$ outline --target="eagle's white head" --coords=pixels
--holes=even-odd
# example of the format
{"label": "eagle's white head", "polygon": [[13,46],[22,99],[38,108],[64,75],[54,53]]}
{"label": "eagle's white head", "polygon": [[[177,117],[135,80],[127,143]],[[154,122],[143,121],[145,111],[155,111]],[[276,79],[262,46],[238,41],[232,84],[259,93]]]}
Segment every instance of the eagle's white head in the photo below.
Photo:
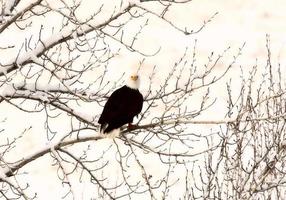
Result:
{"label": "eagle's white head", "polygon": [[132,74],[134,73],[130,74],[127,78],[126,82],[126,86],[133,89],[138,89],[140,84],[140,79],[137,73],[135,74],[136,73]]}

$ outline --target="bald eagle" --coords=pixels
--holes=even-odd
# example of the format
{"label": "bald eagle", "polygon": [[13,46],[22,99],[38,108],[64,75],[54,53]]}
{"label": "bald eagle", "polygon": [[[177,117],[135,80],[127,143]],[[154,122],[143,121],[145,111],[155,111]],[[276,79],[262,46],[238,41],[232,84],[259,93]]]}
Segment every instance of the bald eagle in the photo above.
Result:
{"label": "bald eagle", "polygon": [[126,85],[114,91],[109,98],[105,105],[102,113],[98,121],[99,124],[101,124],[100,128],[100,132],[105,134],[110,132],[116,129],[118,129],[122,126],[128,123],[130,126],[133,121],[133,118],[141,112],[143,104],[143,98],[142,94],[138,91],[139,85],[139,79],[138,75],[132,75],[127,78]]}

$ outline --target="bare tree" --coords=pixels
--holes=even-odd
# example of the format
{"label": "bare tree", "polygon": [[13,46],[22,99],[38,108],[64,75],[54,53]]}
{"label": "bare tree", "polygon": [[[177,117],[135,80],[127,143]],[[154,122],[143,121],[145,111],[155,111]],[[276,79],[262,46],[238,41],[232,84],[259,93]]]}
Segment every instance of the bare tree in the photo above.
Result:
{"label": "bare tree", "polygon": [[[217,13],[212,14],[200,26],[193,30],[188,27],[180,27],[168,16],[173,7],[189,5],[191,0],[174,1],[170,0],[146,0],[127,2],[61,0],[57,1],[38,0],[32,1],[8,1],[1,2],[0,34],[0,67],[0,108],[5,114],[1,119],[1,175],[0,193],[2,199],[34,199],[44,197],[36,186],[55,176],[55,183],[61,190],[57,197],[68,199],[202,199],[266,199],[274,196],[283,200],[284,174],[284,110],[285,110],[283,77],[279,66],[275,67],[271,64],[270,43],[267,39],[268,59],[265,72],[255,65],[247,76],[241,69],[241,90],[234,89],[232,78],[228,83],[226,89],[228,96],[225,118],[203,120],[199,119],[214,106],[217,98],[212,92],[236,63],[243,50],[244,45],[233,52],[228,48],[218,53],[211,52],[204,63],[198,62],[197,41],[193,41],[193,46],[182,47],[184,51],[167,70],[156,64],[148,74],[148,83],[144,89],[144,107],[133,129],[122,128],[120,136],[114,139],[107,139],[99,134],[97,120],[104,104],[113,90],[123,84],[123,74],[119,74],[111,80],[109,73],[111,67],[121,55],[136,54],[141,71],[147,70],[144,65],[149,59],[158,57],[163,46],[147,47],[143,45],[152,22],[157,20],[186,37],[199,33],[210,23]],[[48,172],[48,176],[41,177],[41,183],[35,182],[37,170]],[[168,71],[162,82],[157,83],[161,71]],[[224,61],[224,70],[217,70],[217,64]],[[32,132],[38,132],[38,138],[28,137]],[[31,138],[38,146],[28,145]],[[89,13],[84,13],[89,6]],[[22,151],[29,148],[29,152]]]}
{"label": "bare tree", "polygon": [[241,75],[240,88],[236,91],[233,90],[234,86],[231,79],[227,85],[228,97],[228,111],[227,116],[232,119],[226,121],[226,125],[219,134],[221,138],[221,145],[216,153],[209,151],[209,156],[205,158],[207,164],[204,172],[207,172],[207,176],[196,179],[201,185],[200,191],[203,191],[205,198],[224,199],[285,199],[285,168],[284,164],[285,154],[285,85],[283,82],[283,69],[278,61],[278,65],[272,64],[273,55],[271,55],[270,40],[270,36],[266,36],[266,42],[267,58],[264,66],[260,67],[256,65],[246,73],[241,68]]}

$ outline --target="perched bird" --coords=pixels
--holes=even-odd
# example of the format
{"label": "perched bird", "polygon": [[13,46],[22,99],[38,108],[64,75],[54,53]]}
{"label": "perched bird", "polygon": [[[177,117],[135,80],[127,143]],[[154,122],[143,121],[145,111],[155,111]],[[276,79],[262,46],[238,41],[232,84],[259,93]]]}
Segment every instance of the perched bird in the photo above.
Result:
{"label": "perched bird", "polygon": [[100,131],[102,133],[107,134],[114,130],[119,130],[120,127],[128,123],[129,127],[130,127],[134,117],[138,115],[141,112],[143,104],[143,98],[142,94],[138,91],[139,85],[139,78],[137,74],[136,75],[132,75],[127,78],[126,85],[114,91],[111,95],[107,101],[105,105],[102,113],[98,121],[99,124],[101,124]]}

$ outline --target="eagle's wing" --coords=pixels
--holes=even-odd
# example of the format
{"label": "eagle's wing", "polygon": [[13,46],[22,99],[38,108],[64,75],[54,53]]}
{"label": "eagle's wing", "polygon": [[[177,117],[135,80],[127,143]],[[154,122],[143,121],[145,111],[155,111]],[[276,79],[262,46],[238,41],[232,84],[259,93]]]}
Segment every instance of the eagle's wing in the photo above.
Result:
{"label": "eagle's wing", "polygon": [[117,121],[119,120],[126,123],[128,123],[124,121],[131,119],[132,122],[133,117],[137,115],[141,112],[143,103],[143,97],[140,93],[137,95],[131,97],[127,96],[129,92],[126,92],[127,87],[123,87],[113,92],[111,96],[109,98],[105,106],[101,116],[98,123],[102,124],[107,123],[113,121]]}
{"label": "eagle's wing", "polygon": [[103,124],[115,119],[121,116],[122,115],[124,115],[128,106],[126,106],[126,101],[124,95],[123,89],[121,88],[112,93],[112,95],[111,95],[106,103],[100,118],[98,122],[101,124]]}

